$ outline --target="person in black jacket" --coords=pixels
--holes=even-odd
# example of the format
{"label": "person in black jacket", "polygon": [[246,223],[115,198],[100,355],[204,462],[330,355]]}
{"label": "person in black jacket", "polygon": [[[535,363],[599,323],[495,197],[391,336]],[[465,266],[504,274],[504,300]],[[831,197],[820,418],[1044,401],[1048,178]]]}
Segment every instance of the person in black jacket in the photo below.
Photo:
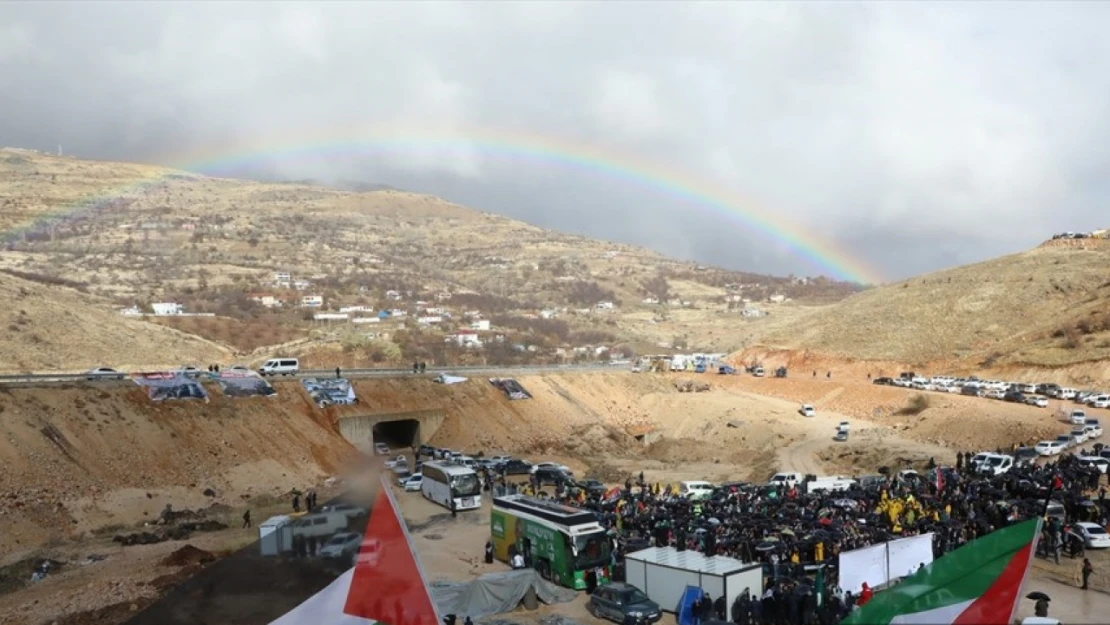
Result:
{"label": "person in black jacket", "polygon": [[717,620],[723,621],[727,621],[727,601],[724,595],[720,595],[714,603],[714,611],[715,611]]}

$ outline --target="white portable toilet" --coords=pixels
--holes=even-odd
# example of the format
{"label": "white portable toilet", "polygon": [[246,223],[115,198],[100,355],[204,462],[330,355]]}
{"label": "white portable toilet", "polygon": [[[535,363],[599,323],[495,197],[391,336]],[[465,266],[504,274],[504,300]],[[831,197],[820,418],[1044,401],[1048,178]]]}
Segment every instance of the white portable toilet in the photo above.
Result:
{"label": "white portable toilet", "polygon": [[258,526],[260,547],[260,554],[264,556],[277,556],[292,549],[291,517],[287,515],[278,515],[270,518]]}

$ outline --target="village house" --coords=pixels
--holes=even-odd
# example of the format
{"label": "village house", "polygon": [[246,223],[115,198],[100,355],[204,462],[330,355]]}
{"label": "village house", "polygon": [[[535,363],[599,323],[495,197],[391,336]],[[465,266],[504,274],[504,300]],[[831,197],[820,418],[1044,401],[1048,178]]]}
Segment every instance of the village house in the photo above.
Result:
{"label": "village house", "polygon": [[543,319],[555,319],[557,316],[557,311],[552,309],[545,309],[539,312],[539,317]]}
{"label": "village house", "polygon": [[137,306],[133,305],[133,306],[126,308],[120,310],[120,314],[124,316],[131,317],[143,316],[143,311]]}
{"label": "village house", "polygon": [[465,311],[463,314],[463,319],[468,319],[466,320],[472,319],[481,318],[481,311]]}
{"label": "village house", "polygon": [[256,302],[262,306],[268,308],[282,307],[283,303],[282,299],[270,294],[260,294],[251,297],[252,301]]}
{"label": "village house", "polygon": [[443,316],[433,315],[425,315],[417,318],[417,323],[421,325],[433,325],[441,323],[443,320]]}
{"label": "village house", "polygon": [[276,272],[274,275],[274,283],[290,283],[292,279],[290,273],[286,272]]}
{"label": "village house", "polygon": [[163,303],[152,303],[151,307],[155,316],[173,316],[180,315],[184,312],[182,304],[177,303],[165,302]]}
{"label": "village house", "polygon": [[435,299],[440,302],[452,300],[452,294],[449,292],[443,291],[435,294]]}
{"label": "village house", "polygon": [[779,294],[775,294],[768,297],[768,301],[774,303],[783,303],[786,299],[785,295]]}
{"label": "village house", "polygon": [[443,316],[445,313],[445,309],[440,307],[424,307],[423,310],[424,314],[429,315],[434,315]]}
{"label": "village house", "polygon": [[339,307],[339,313],[349,313],[358,312],[373,313],[374,309],[371,307],[363,305],[355,305],[351,306]]}
{"label": "village house", "polygon": [[408,311],[404,309],[396,308],[389,310],[389,317],[404,317],[408,315]]}
{"label": "village house", "polygon": [[322,295],[308,295],[301,298],[300,307],[314,307],[316,308],[324,306],[324,299]]}
{"label": "village house", "polygon": [[658,298],[652,297],[646,297],[641,300],[641,303],[647,305],[656,305],[660,303]]}
{"label": "village house", "polygon": [[305,280],[297,280],[292,283],[293,288],[298,291],[302,291],[307,290],[312,287],[312,282]]}
{"label": "village house", "polygon": [[352,317],[351,322],[356,324],[379,323],[382,321],[382,317],[378,316],[372,317]]}
{"label": "village house", "polygon": [[765,316],[765,312],[761,310],[753,308],[744,308],[741,313],[742,316],[748,318],[757,318]]}
{"label": "village house", "polygon": [[345,313],[315,313],[313,316],[314,320],[321,321],[345,321],[349,319],[349,315]]}
{"label": "village house", "polygon": [[472,330],[460,330],[446,338],[446,342],[453,342],[460,347],[469,348],[482,347],[482,342],[477,332]]}
{"label": "village house", "polygon": [[391,301],[400,301],[404,298],[401,293],[395,290],[388,290],[384,293],[386,298]]}
{"label": "village house", "polygon": [[470,329],[476,331],[490,331],[490,321],[487,319],[479,319],[471,322]]}

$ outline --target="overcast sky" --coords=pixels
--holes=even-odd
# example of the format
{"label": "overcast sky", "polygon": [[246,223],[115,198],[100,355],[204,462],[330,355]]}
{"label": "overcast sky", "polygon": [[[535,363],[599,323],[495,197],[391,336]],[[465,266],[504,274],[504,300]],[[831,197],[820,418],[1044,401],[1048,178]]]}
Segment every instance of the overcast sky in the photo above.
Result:
{"label": "overcast sky", "polygon": [[[73,155],[177,164],[181,154],[211,155],[287,143],[294,137],[357,137],[361,129],[388,126],[534,135],[637,159],[696,182],[694,190],[723,189],[730,200],[835,242],[890,279],[1024,249],[1058,231],[1110,227],[1110,36],[1110,3],[764,3],[626,2],[366,3],[126,2],[0,2],[0,144],[52,149],[60,142]],[[304,153],[253,164],[243,173],[382,183],[424,192],[554,228],[646,245],[670,254],[747,270],[805,275],[831,273],[765,233],[627,180],[537,161],[516,161],[479,149],[454,153],[409,147],[404,154]]]}

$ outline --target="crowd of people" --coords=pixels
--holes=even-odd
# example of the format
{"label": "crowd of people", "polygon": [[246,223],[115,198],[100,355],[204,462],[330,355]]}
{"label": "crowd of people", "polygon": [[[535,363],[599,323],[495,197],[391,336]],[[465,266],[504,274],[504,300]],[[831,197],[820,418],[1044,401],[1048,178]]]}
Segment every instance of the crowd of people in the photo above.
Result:
{"label": "crowd of people", "polygon": [[[1061,553],[1082,560],[1084,580],[1090,575],[1091,564],[1083,558],[1082,540],[1075,542],[1072,524],[1085,520],[1105,525],[1110,519],[1110,508],[1099,470],[1075,462],[1075,456],[1067,455],[1047,464],[1019,467],[999,476],[980,476],[964,467],[938,468],[905,477],[894,474],[867,488],[857,486],[844,492],[807,494],[798,486],[737,485],[716,491],[708,500],[690,500],[679,495],[676,488],[632,479],[614,493],[589,493],[569,483],[555,486],[554,497],[565,503],[594,511],[614,539],[614,562],[619,570],[625,553],[651,546],[667,546],[764,564],[765,588],[762,596],[744,595],[725,611],[720,598],[705,598],[697,610],[742,624],[834,623],[870,597],[871,588],[840,588],[836,567],[839,553],[910,536],[932,533],[934,557],[939,557],[983,535],[1013,523],[1046,514],[1048,499],[1061,503],[1064,513],[1046,519],[1039,556],[1060,558]],[[524,493],[537,493],[538,485],[523,486]],[[511,487],[493,483],[496,491]],[[818,602],[817,595],[835,599]]]}

